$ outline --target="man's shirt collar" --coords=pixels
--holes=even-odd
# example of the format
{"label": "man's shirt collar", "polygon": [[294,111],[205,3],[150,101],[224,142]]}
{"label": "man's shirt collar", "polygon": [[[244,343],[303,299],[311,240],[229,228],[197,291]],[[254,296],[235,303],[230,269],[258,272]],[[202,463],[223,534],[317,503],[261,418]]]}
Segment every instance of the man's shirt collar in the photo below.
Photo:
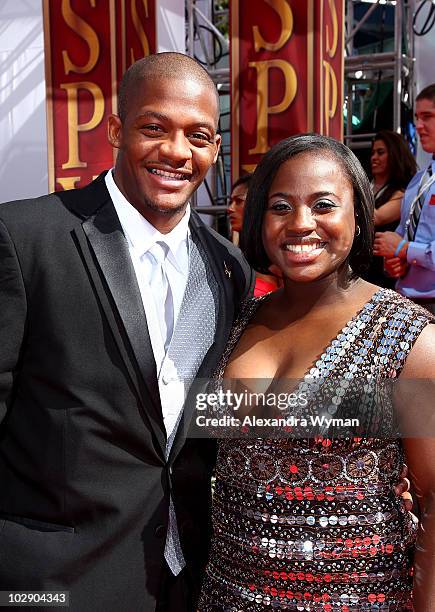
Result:
{"label": "man's shirt collar", "polygon": [[163,234],[144,218],[134,206],[130,204],[114,182],[113,169],[106,173],[105,182],[125,235],[138,257],[142,256],[150,249],[152,245],[159,241],[165,242],[169,246],[168,258],[180,273],[187,274],[186,259],[188,240],[190,233],[189,223],[190,217],[190,205],[188,204],[183,217],[171,232]]}

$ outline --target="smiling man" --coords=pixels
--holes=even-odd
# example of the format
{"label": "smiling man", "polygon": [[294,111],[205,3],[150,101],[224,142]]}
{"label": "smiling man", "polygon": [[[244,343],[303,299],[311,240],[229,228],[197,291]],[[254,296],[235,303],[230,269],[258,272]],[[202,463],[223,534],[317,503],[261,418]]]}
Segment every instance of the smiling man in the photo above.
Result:
{"label": "smiling man", "polygon": [[429,166],[416,174],[409,184],[402,201],[400,223],[395,232],[387,232],[377,233],[374,244],[374,254],[386,257],[385,268],[390,276],[398,279],[395,287],[398,292],[418,303],[435,313],[435,149],[435,84],[431,84],[420,92],[416,99],[416,129],[419,136],[422,148],[433,156]]}
{"label": "smiling man", "polygon": [[206,71],[192,59],[172,52],[150,56],[134,64],[121,81],[118,116],[109,117],[109,140],[118,151],[116,166],[83,189],[0,205],[0,591],[69,591],[69,609],[75,612],[192,611],[206,557],[208,540],[210,479],[214,448],[205,440],[185,439],[185,427],[190,417],[188,392],[194,376],[210,377],[224,348],[238,304],[252,290],[252,272],[237,250],[202,223],[187,203],[218,156],[218,94]]}
{"label": "smiling man", "polygon": [[[216,133],[219,113],[219,99],[214,85],[206,72],[196,62],[182,75],[175,79],[167,79],[167,71],[174,73],[180,71],[179,56],[175,54],[159,54],[148,69],[147,62],[137,63],[126,73],[120,90],[119,103],[119,116],[112,115],[109,120],[109,141],[119,150],[114,174],[115,182],[125,197],[147,220],[163,233],[172,230],[185,214],[187,202],[194,191],[199,187],[211,165],[217,158],[221,137]],[[147,70],[146,79],[143,73],[145,66]]]}

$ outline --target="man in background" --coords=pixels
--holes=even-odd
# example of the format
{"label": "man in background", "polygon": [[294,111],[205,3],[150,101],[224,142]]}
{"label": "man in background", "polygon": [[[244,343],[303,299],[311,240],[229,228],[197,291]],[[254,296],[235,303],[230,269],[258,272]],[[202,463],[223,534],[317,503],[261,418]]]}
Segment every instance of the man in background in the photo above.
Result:
{"label": "man in background", "polygon": [[416,127],[422,147],[426,152],[431,153],[433,157],[428,167],[416,174],[409,184],[402,201],[400,223],[395,232],[376,233],[374,245],[374,254],[384,256],[386,273],[398,280],[395,287],[398,292],[435,313],[435,142],[435,84],[431,84],[420,92],[416,99]]}

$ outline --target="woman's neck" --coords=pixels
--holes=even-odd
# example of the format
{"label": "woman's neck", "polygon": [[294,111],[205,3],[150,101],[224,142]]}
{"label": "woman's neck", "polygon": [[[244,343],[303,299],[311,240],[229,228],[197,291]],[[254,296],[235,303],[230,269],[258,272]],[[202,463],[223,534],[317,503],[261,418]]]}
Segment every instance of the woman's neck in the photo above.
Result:
{"label": "woman's neck", "polygon": [[333,316],[334,309],[344,304],[349,300],[353,300],[352,296],[361,284],[365,284],[361,279],[349,280],[349,272],[346,270],[312,282],[304,283],[296,283],[284,278],[284,284],[282,298],[285,303],[285,308],[292,320],[298,319],[307,316],[315,318],[322,317],[326,311],[329,316]]}
{"label": "woman's neck", "polygon": [[382,188],[382,187],[388,183],[388,176],[386,175],[378,175],[380,174],[373,176],[373,183],[375,188],[375,192]]}

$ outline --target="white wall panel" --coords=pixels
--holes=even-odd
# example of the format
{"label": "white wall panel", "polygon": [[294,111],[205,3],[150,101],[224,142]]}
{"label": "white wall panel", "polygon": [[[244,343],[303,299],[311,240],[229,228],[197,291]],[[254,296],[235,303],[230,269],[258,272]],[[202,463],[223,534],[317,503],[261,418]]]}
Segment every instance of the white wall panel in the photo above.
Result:
{"label": "white wall panel", "polygon": [[42,2],[33,0],[9,0],[0,4],[0,186],[0,201],[36,196],[48,192],[48,183],[45,90]]}
{"label": "white wall panel", "polygon": [[157,16],[157,48],[158,52],[171,51],[185,52],[185,4],[184,0],[156,0],[157,6],[156,14]]}

